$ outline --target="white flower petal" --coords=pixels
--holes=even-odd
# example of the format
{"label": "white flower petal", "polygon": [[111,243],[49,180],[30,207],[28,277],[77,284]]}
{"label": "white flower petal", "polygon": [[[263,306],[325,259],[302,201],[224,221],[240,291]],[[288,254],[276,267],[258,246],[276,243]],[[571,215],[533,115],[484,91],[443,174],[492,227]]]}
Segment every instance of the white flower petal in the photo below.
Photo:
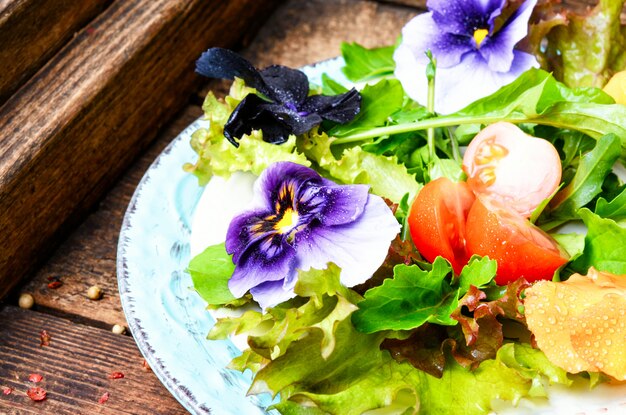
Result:
{"label": "white flower petal", "polygon": [[324,269],[328,262],[333,262],[342,268],[340,279],[343,284],[349,287],[365,282],[382,264],[387,255],[391,240],[399,233],[400,226],[389,208],[381,198],[371,194],[360,218],[351,224],[327,227],[318,227],[311,231],[302,231],[296,237],[296,249],[299,262],[299,268],[305,271],[312,268]]}

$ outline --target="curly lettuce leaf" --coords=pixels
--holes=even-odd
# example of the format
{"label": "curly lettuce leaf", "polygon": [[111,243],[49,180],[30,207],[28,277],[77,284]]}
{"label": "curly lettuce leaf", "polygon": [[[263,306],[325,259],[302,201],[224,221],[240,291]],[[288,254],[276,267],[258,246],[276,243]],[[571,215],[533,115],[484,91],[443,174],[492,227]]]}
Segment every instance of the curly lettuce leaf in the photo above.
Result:
{"label": "curly lettuce leaf", "polygon": [[334,139],[322,132],[313,130],[303,136],[298,143],[299,150],[317,164],[318,169],[340,182],[347,184],[365,184],[370,185],[372,192],[388,199],[395,203],[399,203],[408,192],[410,201],[417,193],[421,187],[413,175],[409,174],[405,166],[399,163],[395,157],[386,157],[366,152],[359,146],[346,149],[337,159],[331,150],[331,146]]}

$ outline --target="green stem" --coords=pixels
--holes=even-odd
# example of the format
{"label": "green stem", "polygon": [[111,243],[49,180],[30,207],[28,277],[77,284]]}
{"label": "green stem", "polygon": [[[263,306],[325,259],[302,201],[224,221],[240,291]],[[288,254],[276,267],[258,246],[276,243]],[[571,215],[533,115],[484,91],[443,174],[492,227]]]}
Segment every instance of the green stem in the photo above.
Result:
{"label": "green stem", "polygon": [[[428,87],[427,108],[430,113],[434,114],[435,88],[435,80],[434,76],[428,79]],[[429,127],[427,131],[427,142],[429,153],[429,160],[432,162],[435,158],[436,151],[435,144],[435,131],[434,127]]]}
{"label": "green stem", "polygon": [[354,143],[378,137],[417,131],[433,128],[446,127],[465,124],[488,124],[499,121],[506,121],[516,123],[528,121],[524,116],[505,118],[497,116],[488,117],[445,116],[427,119],[415,122],[399,124],[375,128],[338,138],[332,143],[333,145]]}

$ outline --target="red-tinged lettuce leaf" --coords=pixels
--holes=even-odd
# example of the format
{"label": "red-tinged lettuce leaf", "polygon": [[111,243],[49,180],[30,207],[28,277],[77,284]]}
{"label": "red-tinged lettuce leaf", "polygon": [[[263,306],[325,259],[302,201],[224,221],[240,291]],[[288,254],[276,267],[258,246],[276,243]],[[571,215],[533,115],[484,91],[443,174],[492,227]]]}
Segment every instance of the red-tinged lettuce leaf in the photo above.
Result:
{"label": "red-tinged lettuce leaf", "polygon": [[393,358],[400,363],[406,362],[418,369],[438,378],[442,378],[446,359],[444,350],[444,344],[449,338],[448,330],[443,326],[426,323],[412,331],[411,335],[405,339],[385,339],[381,345],[381,348],[388,350]]}
{"label": "red-tinged lettuce leaf", "polygon": [[[600,0],[595,8],[581,8],[575,11],[572,7],[566,8],[560,7],[560,1],[548,0],[539,3],[535,10],[531,23],[529,38],[532,44],[532,48],[540,58],[543,67],[555,73],[555,77],[571,87],[586,86],[603,87],[614,73],[626,68],[626,26],[620,25],[620,16],[623,6],[623,0]],[[540,43],[547,38],[547,46],[542,48]]]}

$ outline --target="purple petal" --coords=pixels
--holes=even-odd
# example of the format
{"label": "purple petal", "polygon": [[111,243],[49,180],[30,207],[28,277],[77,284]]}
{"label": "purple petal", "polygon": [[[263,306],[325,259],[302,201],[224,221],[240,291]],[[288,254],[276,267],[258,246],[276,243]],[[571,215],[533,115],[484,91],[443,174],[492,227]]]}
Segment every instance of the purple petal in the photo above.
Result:
{"label": "purple petal", "polygon": [[227,253],[232,254],[234,263],[238,263],[241,256],[249,246],[251,244],[267,236],[267,229],[255,229],[264,223],[264,218],[270,214],[266,211],[258,211],[248,211],[241,214],[232,219],[228,228],[226,236],[225,246]]}
{"label": "purple petal", "polygon": [[507,0],[428,0],[427,5],[433,15],[433,19],[437,26],[439,31],[460,35],[473,36],[474,31],[481,28],[493,30],[493,21],[499,14]]}
{"label": "purple petal", "polygon": [[294,283],[289,287],[285,287],[285,281],[274,281],[266,282],[250,289],[250,291],[254,299],[258,302],[262,309],[274,306],[295,297],[295,293],[293,291],[293,286],[295,286],[295,278],[293,278]]}
{"label": "purple petal", "polygon": [[308,77],[302,72],[298,70],[289,68],[284,66],[275,65],[265,68],[260,72],[263,79],[272,92],[271,97],[276,103],[285,104],[291,104],[297,109],[308,95],[309,89]]}
{"label": "purple petal", "polygon": [[[313,170],[304,166],[290,162],[278,162],[271,165],[263,171],[256,183],[254,189],[256,206],[261,206],[268,211],[275,212],[275,206],[277,200],[284,199],[294,200],[296,194],[296,190],[304,183],[310,182],[315,183],[321,183],[321,176]],[[281,197],[281,192],[283,192],[283,197]],[[288,196],[284,192],[289,192]]]}
{"label": "purple petal", "polygon": [[491,37],[486,38],[479,48],[480,53],[487,60],[490,70],[500,72],[505,72],[509,70],[512,64],[514,57],[514,46],[526,36],[528,31],[528,23],[537,0],[528,0],[523,3],[507,21],[501,29]]}
{"label": "purple petal", "polygon": [[316,113],[324,119],[344,124],[352,120],[359,113],[361,104],[361,96],[357,90],[353,88],[349,92],[334,96],[314,95],[307,98],[299,110],[310,113]]}
{"label": "purple petal", "polygon": [[[437,25],[432,18],[432,13],[426,13],[417,16],[407,23],[402,30],[402,41],[399,47],[407,48],[412,54],[414,61],[425,64],[429,63],[425,52],[430,49],[437,61],[438,67],[448,67],[457,64],[465,53],[475,49],[473,37],[465,35],[457,35],[450,33],[443,32]],[[417,77],[425,77],[424,72],[414,72],[412,76]]]}
{"label": "purple petal", "polygon": [[219,48],[210,48],[202,54],[196,62],[196,72],[202,75],[210,78],[227,79],[233,80],[236,77],[243,79],[246,85],[255,89],[264,94],[271,93],[260,74],[251,63],[236,53],[227,49]]}
{"label": "purple petal", "polygon": [[243,296],[246,292],[253,288],[269,281],[281,281],[287,278],[294,278],[290,275],[296,272],[295,267],[296,254],[294,248],[285,241],[281,235],[270,235],[262,240],[250,245],[240,257],[240,262],[236,264],[234,272],[228,284],[230,290],[236,298]]}
{"label": "purple petal", "polygon": [[299,268],[305,271],[311,268],[321,269],[325,268],[328,262],[333,262],[342,268],[340,279],[343,284],[350,287],[361,283],[368,279],[380,266],[386,257],[390,243],[400,230],[400,226],[389,208],[381,198],[370,194],[363,213],[356,221],[348,224],[328,227],[324,226],[310,227],[296,234],[295,241]]}
{"label": "purple petal", "polygon": [[365,185],[351,185],[339,186],[334,184],[329,186],[309,186],[297,194],[297,210],[300,215],[317,219],[322,225],[327,226],[341,225],[355,221],[363,212],[369,196],[369,186]]}

